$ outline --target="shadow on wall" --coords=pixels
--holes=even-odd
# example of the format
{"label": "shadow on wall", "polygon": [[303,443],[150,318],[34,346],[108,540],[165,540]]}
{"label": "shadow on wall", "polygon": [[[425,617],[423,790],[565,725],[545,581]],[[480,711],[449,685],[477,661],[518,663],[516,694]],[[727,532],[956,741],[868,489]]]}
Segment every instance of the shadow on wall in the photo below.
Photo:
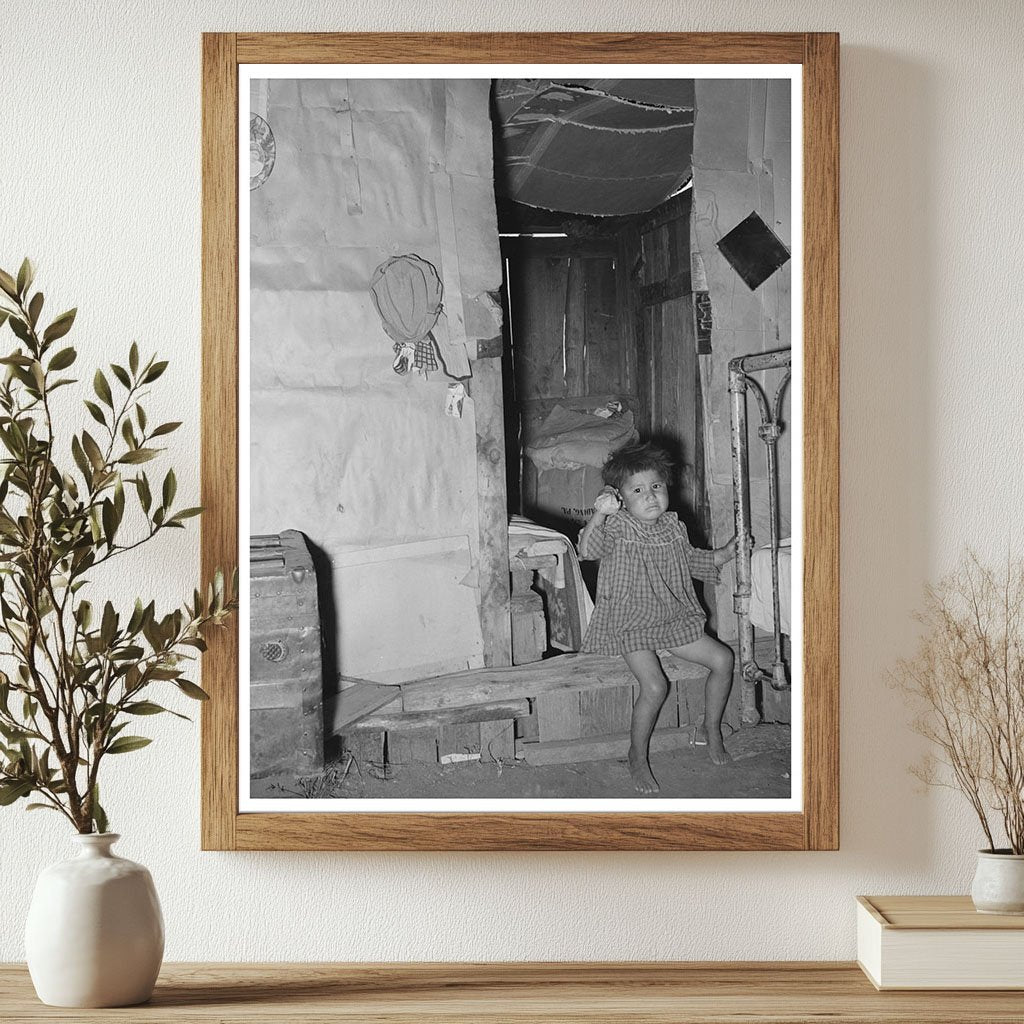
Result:
{"label": "shadow on wall", "polygon": [[[305,535],[306,541],[316,574],[317,582],[317,596],[321,623],[334,623],[338,622],[335,605],[334,570],[330,557],[324,549]],[[338,651],[338,629],[325,627],[322,631],[322,673],[325,694],[335,693],[338,689],[340,670]]]}
{"label": "shadow on wall", "polygon": [[929,805],[906,768],[921,753],[921,742],[909,729],[910,712],[888,679],[898,657],[909,652],[913,638],[912,610],[920,604],[921,586],[932,566],[933,515],[927,504],[934,477],[935,372],[932,350],[940,259],[933,240],[935,219],[942,216],[933,169],[937,149],[934,70],[875,49],[843,46],[841,76],[841,521],[842,849],[846,855],[863,854],[873,865],[896,864],[905,872],[927,867],[939,822],[929,822]]}

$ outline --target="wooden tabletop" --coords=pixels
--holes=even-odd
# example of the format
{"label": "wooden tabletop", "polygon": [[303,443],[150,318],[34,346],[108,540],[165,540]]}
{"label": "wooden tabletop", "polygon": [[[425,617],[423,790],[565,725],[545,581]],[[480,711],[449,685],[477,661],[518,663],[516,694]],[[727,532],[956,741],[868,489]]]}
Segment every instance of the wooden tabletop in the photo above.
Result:
{"label": "wooden tabletop", "polygon": [[7,1024],[46,1021],[117,1021],[123,1024],[232,1022],[290,1024],[317,1024],[328,1021],[371,1021],[377,1024],[524,1022],[590,1022],[719,1024],[723,1022],[807,1024],[911,1024],[1019,1024],[1024,1018],[1024,992],[877,992],[854,963],[713,963],[319,964],[177,964],[165,964],[151,1003],[121,1010],[63,1010],[39,1004],[24,965],[0,965],[0,1019]]}

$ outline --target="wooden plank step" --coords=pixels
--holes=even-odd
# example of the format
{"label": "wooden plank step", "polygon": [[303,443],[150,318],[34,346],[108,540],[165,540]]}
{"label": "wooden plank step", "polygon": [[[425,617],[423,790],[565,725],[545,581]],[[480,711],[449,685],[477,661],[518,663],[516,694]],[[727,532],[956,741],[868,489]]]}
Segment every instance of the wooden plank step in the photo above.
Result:
{"label": "wooden plank step", "polygon": [[406,765],[420,763],[436,763],[438,759],[437,728],[425,728],[423,729],[412,729],[390,730],[387,734],[387,762],[392,765]]}
{"label": "wooden plank step", "polygon": [[401,691],[398,686],[381,684],[363,681],[329,696],[325,701],[325,720],[329,734],[339,735],[346,731],[348,726],[373,712],[394,702],[399,709],[401,705]]}
{"label": "wooden plank step", "polygon": [[[528,764],[537,766],[572,763],[584,761],[615,759],[624,759],[628,753],[630,738],[628,733],[566,741],[534,742],[516,741],[516,759],[525,759]],[[680,748],[690,745],[691,729],[664,730],[653,733],[650,742],[650,751],[655,752]]]}
{"label": "wooden plank step", "polygon": [[434,728],[517,718],[530,714],[529,700],[524,699],[506,701],[416,712],[405,712],[387,709],[366,716],[346,726],[345,732]]}
{"label": "wooden plank step", "polygon": [[[620,686],[630,686],[636,681],[622,658],[610,656],[565,654],[531,664],[499,668],[486,668],[401,683],[404,711],[421,711],[538,696],[544,693],[574,690],[578,691]],[[704,667],[667,655],[662,657],[662,663],[670,680],[707,678],[707,671]]]}
{"label": "wooden plank step", "polygon": [[515,720],[510,719],[480,722],[480,736],[481,762],[490,763],[502,761],[513,762],[515,755]]}

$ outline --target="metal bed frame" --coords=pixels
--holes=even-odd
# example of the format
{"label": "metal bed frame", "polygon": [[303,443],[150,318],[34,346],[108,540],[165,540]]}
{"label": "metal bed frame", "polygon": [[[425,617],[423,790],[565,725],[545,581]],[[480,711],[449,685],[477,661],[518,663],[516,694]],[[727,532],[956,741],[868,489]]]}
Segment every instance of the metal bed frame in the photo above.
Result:
{"label": "metal bed frame", "polygon": [[[784,394],[791,377],[791,349],[784,349],[734,358],[729,362],[729,389],[731,400],[731,436],[735,527],[737,540],[736,583],[734,594],[734,610],[738,617],[741,677],[742,681],[740,713],[742,725],[757,725],[761,718],[756,701],[757,683],[768,683],[776,690],[786,690],[790,686],[784,661],[780,617],[779,578],[779,492],[777,464],[777,441],[782,432],[781,410]],[[751,533],[750,478],[746,394],[754,394],[761,418],[757,431],[766,448],[768,483],[774,625],[774,660],[770,672],[760,667],[755,659],[754,630],[750,617],[753,539]],[[770,404],[765,389],[748,374],[773,369],[785,369]]]}

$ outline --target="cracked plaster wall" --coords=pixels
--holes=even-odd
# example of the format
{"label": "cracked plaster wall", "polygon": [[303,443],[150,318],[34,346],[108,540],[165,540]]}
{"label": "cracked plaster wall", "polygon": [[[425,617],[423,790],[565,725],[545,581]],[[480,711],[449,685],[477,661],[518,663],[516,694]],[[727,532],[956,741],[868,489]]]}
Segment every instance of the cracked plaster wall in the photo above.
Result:
{"label": "cracked plaster wall", "polygon": [[[738,223],[755,210],[787,247],[791,247],[791,208],[790,89],[788,80],[698,79],[697,83],[693,162],[692,248],[702,266],[713,312],[712,354],[699,356],[703,393],[707,477],[714,543],[719,546],[734,534],[728,363],[738,356],[789,347],[791,343],[790,299],[792,271],[789,261],[757,288],[751,291],[715,244]],[[765,447],[755,431],[760,419],[753,396],[748,397],[748,436],[752,522],[756,545],[769,541],[769,506]],[[783,431],[778,444],[780,512],[780,537],[790,536],[791,442],[789,431]],[[716,595],[719,610],[732,608],[733,566],[726,567]],[[771,403],[782,374],[777,370],[757,375]],[[733,637],[737,629],[733,614],[719,614],[720,636]],[[785,394],[782,408],[784,422],[790,418],[790,397],[800,389],[792,386]]]}

